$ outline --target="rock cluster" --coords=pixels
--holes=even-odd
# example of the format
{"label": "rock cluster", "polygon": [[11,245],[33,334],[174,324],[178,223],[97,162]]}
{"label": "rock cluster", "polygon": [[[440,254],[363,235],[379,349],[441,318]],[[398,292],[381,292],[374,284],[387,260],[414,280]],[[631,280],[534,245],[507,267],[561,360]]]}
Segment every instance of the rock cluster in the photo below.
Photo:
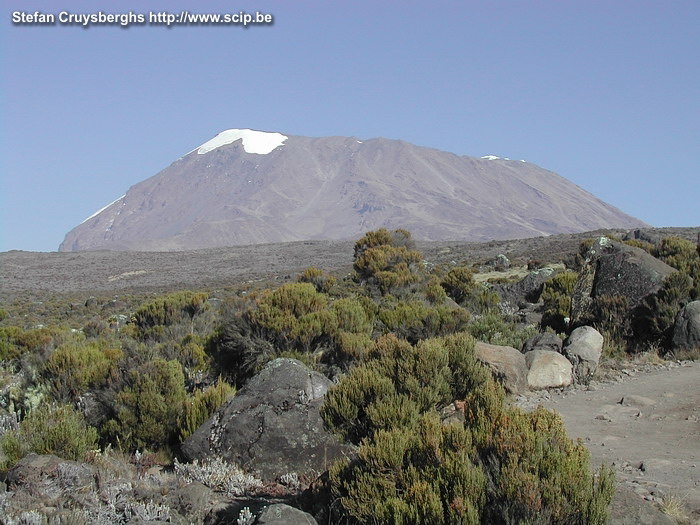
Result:
{"label": "rock cluster", "polygon": [[561,388],[571,385],[574,381],[582,383],[588,382],[597,370],[603,347],[603,336],[592,327],[583,326],[574,330],[563,344],[560,338],[550,333],[539,334],[525,342],[521,351],[514,348],[477,342],[475,348],[475,356],[492,371],[495,378],[502,383],[507,392],[516,394],[529,390],[538,390],[550,388]]}

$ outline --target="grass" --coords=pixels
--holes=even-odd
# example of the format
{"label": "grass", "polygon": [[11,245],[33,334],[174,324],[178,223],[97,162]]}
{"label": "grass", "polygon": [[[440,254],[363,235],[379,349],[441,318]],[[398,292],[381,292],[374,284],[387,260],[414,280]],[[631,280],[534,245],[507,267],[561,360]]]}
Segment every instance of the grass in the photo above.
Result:
{"label": "grass", "polygon": [[[663,502],[660,506],[660,510],[671,518],[679,525],[693,525],[690,518],[687,513],[685,505],[684,498],[677,495],[670,495],[664,499]],[[696,520],[695,525],[699,524]]]}

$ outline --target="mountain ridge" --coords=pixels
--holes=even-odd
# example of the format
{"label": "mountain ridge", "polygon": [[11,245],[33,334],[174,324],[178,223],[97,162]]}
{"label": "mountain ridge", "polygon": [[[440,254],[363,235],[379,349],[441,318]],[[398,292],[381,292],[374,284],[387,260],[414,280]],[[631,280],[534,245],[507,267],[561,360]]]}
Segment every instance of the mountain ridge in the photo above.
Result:
{"label": "mountain ridge", "polygon": [[180,158],[159,173],[131,187],[124,195],[68,232],[58,251],[115,250],[164,251],[307,240],[342,240],[356,238],[366,231],[379,228],[407,228],[420,240],[458,240],[475,241],[529,237],[616,227],[643,227],[647,224],[618,210],[558,174],[527,162],[487,156],[482,158],[458,155],[397,140],[380,138],[361,140],[355,137],[305,137],[236,129],[225,131]]}

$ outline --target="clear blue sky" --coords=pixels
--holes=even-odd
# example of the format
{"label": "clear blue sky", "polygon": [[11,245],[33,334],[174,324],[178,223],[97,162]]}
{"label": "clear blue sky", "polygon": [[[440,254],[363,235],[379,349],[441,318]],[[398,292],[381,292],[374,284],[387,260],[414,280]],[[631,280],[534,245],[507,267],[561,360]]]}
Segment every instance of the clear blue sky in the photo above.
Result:
{"label": "clear blue sky", "polygon": [[[393,137],[459,154],[478,156],[489,154],[527,160],[556,172],[626,212],[656,226],[700,226],[700,2],[693,0],[409,1],[247,1],[121,0],[117,1],[1,0],[2,111],[0,165],[0,250],[55,251],[66,233],[89,215],[226,128],[248,128],[309,136]],[[13,26],[12,11],[108,13],[163,11],[182,11],[224,13],[260,11],[274,15],[274,25],[262,27],[170,27],[147,25],[129,27]]]}

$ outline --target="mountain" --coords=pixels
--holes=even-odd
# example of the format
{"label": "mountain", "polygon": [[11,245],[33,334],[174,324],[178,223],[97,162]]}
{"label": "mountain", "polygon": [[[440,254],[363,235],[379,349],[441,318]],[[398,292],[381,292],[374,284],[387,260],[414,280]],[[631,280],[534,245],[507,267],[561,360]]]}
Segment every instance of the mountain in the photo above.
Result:
{"label": "mountain", "polygon": [[603,202],[561,176],[530,163],[489,156],[479,158],[457,155],[400,141],[380,138],[363,141],[353,137],[312,138],[257,131],[232,129],[223,132],[187,154],[156,175],[131,187],[126,194],[95,213],[68,233],[59,251],[110,250],[167,251],[315,239],[352,239],[379,227],[409,229],[418,240],[470,240],[510,239],[611,228],[639,227],[646,224]]}

